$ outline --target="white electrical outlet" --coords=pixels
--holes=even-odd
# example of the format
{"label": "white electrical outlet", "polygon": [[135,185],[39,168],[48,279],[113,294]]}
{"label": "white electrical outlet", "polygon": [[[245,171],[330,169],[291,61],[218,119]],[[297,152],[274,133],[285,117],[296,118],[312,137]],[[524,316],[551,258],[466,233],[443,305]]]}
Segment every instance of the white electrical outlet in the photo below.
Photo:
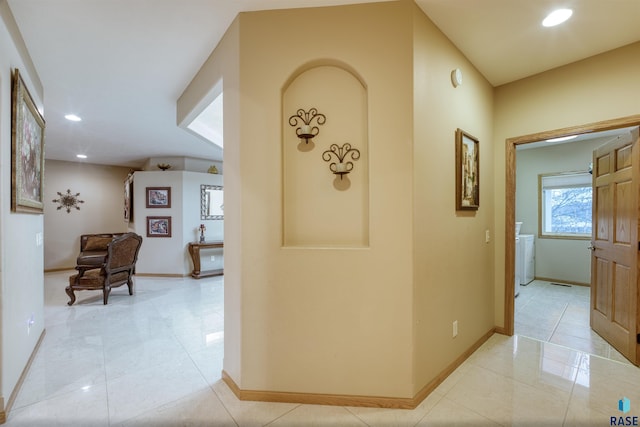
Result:
{"label": "white electrical outlet", "polygon": [[487,229],[485,232],[485,242],[488,243],[490,242],[490,231]]}
{"label": "white electrical outlet", "polygon": [[458,332],[458,321],[456,320],[454,321],[453,322],[453,337],[455,338],[457,336]]}

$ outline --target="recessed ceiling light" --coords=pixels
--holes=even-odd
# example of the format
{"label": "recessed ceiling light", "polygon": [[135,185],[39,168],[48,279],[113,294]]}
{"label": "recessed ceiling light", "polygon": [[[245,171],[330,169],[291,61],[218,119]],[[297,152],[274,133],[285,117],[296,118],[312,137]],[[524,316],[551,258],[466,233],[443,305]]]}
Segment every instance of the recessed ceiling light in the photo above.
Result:
{"label": "recessed ceiling light", "polygon": [[74,114],[68,114],[64,117],[68,120],[78,122],[82,120],[80,117]]}
{"label": "recessed ceiling light", "polygon": [[557,142],[569,140],[573,139],[577,137],[577,135],[572,135],[568,136],[560,137],[557,138],[547,139],[546,142]]}
{"label": "recessed ceiling light", "polygon": [[81,154],[77,154],[76,157],[82,159],[86,159],[87,157],[87,155]]}
{"label": "recessed ceiling light", "polygon": [[572,15],[573,11],[570,9],[557,9],[549,14],[543,21],[542,25],[546,27],[550,27],[558,25],[564,22],[569,19]]}

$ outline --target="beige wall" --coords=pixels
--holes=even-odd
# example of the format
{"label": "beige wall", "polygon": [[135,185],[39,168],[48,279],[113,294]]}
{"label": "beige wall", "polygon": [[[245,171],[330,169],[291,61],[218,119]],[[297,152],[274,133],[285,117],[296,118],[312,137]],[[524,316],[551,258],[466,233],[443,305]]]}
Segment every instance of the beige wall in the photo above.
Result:
{"label": "beige wall", "polygon": [[[240,387],[244,389],[383,396],[411,397],[413,393],[412,374],[412,324],[411,193],[412,90],[411,3],[393,2],[333,8],[318,8],[248,13],[240,15],[241,94],[246,97],[241,104],[242,131],[239,159],[242,170],[242,187],[247,193],[243,200],[242,236],[245,243],[242,253],[242,380]],[[292,132],[287,120],[293,112],[282,110],[282,91],[287,81],[305,64],[320,64],[325,62],[341,62],[361,76],[368,93],[369,199],[370,220],[369,248],[334,248],[282,247],[283,183],[281,143],[284,132]],[[308,190],[331,205],[337,199],[336,190],[329,181],[326,185],[309,186]],[[328,166],[321,158],[321,150],[330,142],[319,139],[318,146],[311,154],[317,157],[316,167],[324,169]],[[350,131],[348,125],[341,125],[342,135],[346,138]],[[307,99],[309,107],[317,100]],[[225,151],[225,164],[231,154]]]}
{"label": "beige wall", "polygon": [[[350,247],[361,248],[369,246],[369,170],[367,89],[361,80],[341,63],[305,68],[294,75],[295,79],[283,88],[283,113],[285,118],[294,117],[294,126],[290,126],[289,119],[283,126],[282,150],[283,208],[283,245],[302,247]],[[300,113],[305,120],[313,107],[329,120],[310,118],[311,124],[319,129],[317,137],[306,141],[298,137],[295,129],[305,123],[297,114],[301,109],[307,113]],[[342,176],[332,174],[331,163],[339,164],[338,156],[344,154],[343,162],[351,162],[353,170]],[[346,152],[348,143],[356,151]],[[317,120],[325,123],[317,125]]]}
{"label": "beige wall", "polygon": [[[485,243],[485,229],[493,233],[493,200],[492,88],[411,1],[337,7],[242,13],[179,101],[179,118],[191,114],[223,79],[225,102],[225,313],[225,369],[241,389],[378,396],[411,397],[493,326],[493,243]],[[346,142],[351,132],[347,113],[327,105],[327,121],[313,147],[283,153],[282,143],[297,144],[287,119],[296,111],[284,111],[289,99],[282,96],[290,81],[302,71],[325,65],[337,66],[361,78],[366,92],[366,157],[354,166],[368,172],[368,176],[350,175],[353,187],[337,189],[321,155],[331,142]],[[368,222],[367,238],[349,248],[329,235],[320,248],[309,245],[283,245],[283,215],[293,202],[283,194],[292,185],[299,193],[329,207],[340,205],[339,198],[365,190],[368,215],[358,214],[360,224]],[[456,213],[454,201],[454,132],[459,126],[481,139],[481,185],[484,190],[478,213]],[[320,171],[308,180],[289,181],[288,163],[304,154],[305,167]],[[312,89],[307,99],[297,92],[293,98],[304,108],[316,107],[320,96]],[[457,66],[465,73],[465,86],[453,90],[448,75]],[[451,337],[452,320],[459,320],[460,333],[455,340]],[[354,209],[344,213],[353,222]],[[322,222],[322,214],[309,220]]]}
{"label": "beige wall", "polygon": [[16,67],[20,73],[38,108],[42,108],[44,96],[43,89],[6,1],[0,0],[0,189],[0,234],[2,238],[0,242],[0,418],[23,370],[44,328],[43,309],[43,247],[42,243],[43,223],[43,215],[11,213],[11,74]]}
{"label": "beige wall", "polygon": [[[119,232],[127,232],[127,224],[123,220],[124,198],[124,181],[130,171],[130,168],[51,160],[47,160],[45,167],[46,180],[45,193],[44,237],[44,270],[56,270],[75,267],[79,248],[80,234]],[[85,202],[78,205],[80,210],[73,209],[68,214],[65,208],[58,210],[59,204],[51,201],[60,198],[58,192],[65,194],[68,188],[72,194],[81,193],[77,198]]]}
{"label": "beige wall", "polygon": [[505,140],[509,138],[639,114],[640,110],[636,94],[640,93],[640,81],[637,77],[640,66],[640,42],[500,87],[495,89],[495,130],[494,134],[495,154],[495,216],[496,232],[495,273],[495,321],[497,326],[504,326],[504,302],[505,284],[504,271],[505,249],[505,159]]}
{"label": "beige wall", "polygon": [[[493,253],[495,244],[493,183],[494,177],[493,159],[495,148],[492,143],[493,121],[493,90],[487,81],[419,9],[415,6],[414,86],[414,141],[413,145],[414,197],[414,266],[415,382],[415,393],[494,327],[493,286]],[[478,138],[480,147],[480,208],[476,211],[456,211],[455,193],[455,128],[460,128]],[[455,89],[451,83],[450,72],[459,67],[463,74],[463,84]],[[458,320],[458,337],[452,338],[452,323]],[[485,243],[485,233],[488,229],[492,241]]]}

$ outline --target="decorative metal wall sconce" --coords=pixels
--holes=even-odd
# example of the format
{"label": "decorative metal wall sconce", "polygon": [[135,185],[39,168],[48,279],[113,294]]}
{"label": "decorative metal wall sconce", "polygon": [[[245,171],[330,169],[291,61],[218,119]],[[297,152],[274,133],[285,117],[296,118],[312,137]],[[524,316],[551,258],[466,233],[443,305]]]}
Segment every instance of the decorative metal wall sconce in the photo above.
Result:
{"label": "decorative metal wall sconce", "polygon": [[[319,128],[316,126],[323,125],[326,121],[325,115],[318,113],[317,108],[312,108],[308,111],[301,109],[299,109],[296,114],[289,118],[289,123],[291,127],[300,126],[296,128],[296,135],[307,143],[319,133]],[[317,125],[313,125],[314,120]]]}
{"label": "decorative metal wall sconce", "polygon": [[[347,159],[349,155],[354,162],[360,158],[360,151],[352,147],[350,143],[346,143],[341,146],[334,144],[331,145],[329,150],[323,152],[322,157],[324,161],[331,162],[329,166],[330,169],[334,174],[339,175],[342,180],[343,175],[350,173],[353,169],[353,162]],[[331,160],[335,157],[335,161]]]}
{"label": "decorative metal wall sconce", "polygon": [[57,210],[65,208],[67,213],[70,213],[71,209],[74,208],[77,210],[81,210],[78,204],[84,203],[84,201],[77,199],[80,193],[72,194],[68,188],[66,195],[60,192],[56,193],[61,197],[58,199],[54,199],[53,202],[55,203],[59,203]]}

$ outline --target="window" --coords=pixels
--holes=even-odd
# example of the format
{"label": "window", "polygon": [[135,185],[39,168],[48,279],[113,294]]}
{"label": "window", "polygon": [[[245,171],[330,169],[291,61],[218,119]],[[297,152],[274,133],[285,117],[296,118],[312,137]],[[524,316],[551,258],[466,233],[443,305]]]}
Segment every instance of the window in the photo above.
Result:
{"label": "window", "polygon": [[592,175],[587,172],[567,173],[539,175],[539,189],[540,193],[539,202],[539,233],[540,237],[573,238],[587,239],[591,237],[592,225]]}

